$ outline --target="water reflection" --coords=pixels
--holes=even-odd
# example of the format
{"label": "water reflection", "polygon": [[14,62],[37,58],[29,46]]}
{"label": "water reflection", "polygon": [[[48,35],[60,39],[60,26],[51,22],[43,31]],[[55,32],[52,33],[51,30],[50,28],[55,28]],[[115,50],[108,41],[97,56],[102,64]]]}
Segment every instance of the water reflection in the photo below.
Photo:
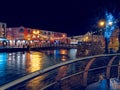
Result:
{"label": "water reflection", "polygon": [[66,61],[68,58],[68,56],[63,56],[65,55],[61,56],[61,60],[64,61]]}
{"label": "water reflection", "polygon": [[6,65],[7,63],[6,64],[7,57],[6,59],[7,55],[6,53],[0,53],[0,74],[1,72],[0,76],[4,76],[5,74]]}
{"label": "water reflection", "polygon": [[4,79],[3,77],[6,76],[6,70],[5,72],[6,68],[7,62],[6,64],[7,57],[6,59],[7,55],[6,53],[0,53],[0,77],[1,77],[3,78],[0,78],[0,84],[6,81],[5,77]]}
{"label": "water reflection", "polygon": [[[56,80],[59,80],[67,75],[68,65],[64,66],[63,66],[58,69],[58,74],[57,72]],[[67,55],[67,51],[65,50],[61,50],[61,54],[63,54],[62,58],[61,59],[62,61],[66,61],[67,60],[66,53]]]}
{"label": "water reflection", "polygon": [[42,75],[44,76],[40,76],[33,79],[26,84],[26,86],[27,90],[39,90],[39,88],[45,85],[44,82],[42,82],[46,76],[47,75]]}
{"label": "water reflection", "polygon": [[[69,50],[63,49],[61,50],[50,50],[37,52],[33,51],[27,52],[12,52],[4,53],[0,53],[0,85],[13,80],[21,77],[32,72],[39,70],[41,70],[48,67],[58,63],[66,61],[77,57],[75,57],[76,50]],[[53,78],[57,80],[58,79],[63,77],[67,74],[69,70],[68,71],[68,66],[63,66],[59,68],[60,69],[56,71],[58,72],[52,73],[50,74],[52,75],[46,75],[38,77],[34,79],[27,83],[27,87],[32,89],[27,89],[30,90],[37,90],[36,88],[40,86],[44,85],[44,79],[50,77],[48,78]]]}
{"label": "water reflection", "polygon": [[26,66],[27,64],[27,68],[26,68],[28,72],[33,72],[39,70],[41,70],[43,67],[43,63],[42,65],[43,59],[43,54],[40,52],[30,52],[32,53],[27,53],[27,59],[28,57],[27,61]]}
{"label": "water reflection", "polygon": [[69,54],[70,59],[75,59],[76,58],[77,50],[78,49],[70,49]]}
{"label": "water reflection", "polygon": [[59,80],[67,75],[68,66],[66,65],[67,66],[63,66],[59,68],[58,73],[56,77],[56,80]]}
{"label": "water reflection", "polygon": [[65,55],[69,54],[68,53],[68,50],[64,49],[62,49],[61,51],[60,49],[60,54]]}

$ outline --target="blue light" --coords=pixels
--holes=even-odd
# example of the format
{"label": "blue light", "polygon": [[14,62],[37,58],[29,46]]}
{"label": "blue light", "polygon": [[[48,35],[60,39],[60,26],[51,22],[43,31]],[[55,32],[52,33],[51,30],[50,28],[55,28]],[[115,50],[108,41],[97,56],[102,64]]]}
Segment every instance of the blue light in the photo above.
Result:
{"label": "blue light", "polygon": [[0,76],[4,76],[6,67],[7,61],[7,53],[0,53]]}
{"label": "blue light", "polygon": [[104,37],[109,41],[112,34],[115,29],[116,26],[115,19],[111,13],[106,13],[106,23],[105,28]]}

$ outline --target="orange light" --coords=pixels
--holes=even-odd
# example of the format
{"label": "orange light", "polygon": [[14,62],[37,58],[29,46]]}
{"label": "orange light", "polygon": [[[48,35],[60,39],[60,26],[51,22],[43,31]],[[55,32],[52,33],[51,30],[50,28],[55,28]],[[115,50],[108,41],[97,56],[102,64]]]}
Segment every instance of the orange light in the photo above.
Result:
{"label": "orange light", "polygon": [[33,34],[39,34],[41,32],[38,30],[33,30]]}
{"label": "orange light", "polygon": [[29,40],[30,40],[30,38],[26,39]]}
{"label": "orange light", "polygon": [[63,34],[62,36],[65,37],[67,35]]}
{"label": "orange light", "polygon": [[33,31],[33,34],[35,34],[35,31]]}
{"label": "orange light", "polygon": [[63,50],[65,49],[61,50],[60,49],[60,54],[66,55],[67,54],[67,50]]}
{"label": "orange light", "polygon": [[41,31],[37,30],[37,34],[39,34],[39,32]]}
{"label": "orange light", "polygon": [[105,25],[105,21],[103,20],[102,19],[99,23],[99,26],[102,27]]}

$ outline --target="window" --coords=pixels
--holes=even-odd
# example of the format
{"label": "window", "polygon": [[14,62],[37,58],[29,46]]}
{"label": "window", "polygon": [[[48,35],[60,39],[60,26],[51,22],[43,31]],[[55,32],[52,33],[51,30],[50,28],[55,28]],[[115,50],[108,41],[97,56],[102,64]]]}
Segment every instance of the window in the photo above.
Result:
{"label": "window", "polygon": [[44,32],[44,35],[46,35],[46,32]]}
{"label": "window", "polygon": [[23,32],[25,30],[21,29],[20,28],[19,32]]}
{"label": "window", "polygon": [[48,32],[48,36],[49,35],[52,33]]}
{"label": "window", "polygon": [[30,30],[28,28],[28,33],[30,33]]}
{"label": "window", "polygon": [[4,24],[3,23],[2,28],[5,28],[7,26]]}

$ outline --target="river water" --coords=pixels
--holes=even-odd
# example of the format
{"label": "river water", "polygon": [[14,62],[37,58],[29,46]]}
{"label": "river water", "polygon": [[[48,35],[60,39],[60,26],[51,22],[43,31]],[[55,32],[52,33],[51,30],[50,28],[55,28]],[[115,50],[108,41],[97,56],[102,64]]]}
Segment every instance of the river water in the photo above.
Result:
{"label": "river water", "polygon": [[[2,85],[6,83],[21,77],[32,72],[34,72],[38,70],[41,70],[48,67],[58,63],[63,62],[69,60],[75,59],[76,57],[77,49],[68,49],[70,50],[63,49],[59,49],[61,50],[51,50],[37,51],[21,52],[8,52],[0,53],[0,85]],[[66,72],[60,72],[63,70],[65,71],[66,67],[67,66],[64,66],[60,68],[59,69],[56,79],[60,77],[58,76],[62,73],[63,76],[65,73]],[[36,81],[35,84],[34,82],[31,81],[32,83],[28,83],[27,86],[32,87],[34,88],[35,87],[35,85]],[[33,85],[33,82],[34,84],[34,86],[34,87],[32,85]],[[38,78],[40,79],[43,77]],[[40,85],[40,82],[39,83]]]}

